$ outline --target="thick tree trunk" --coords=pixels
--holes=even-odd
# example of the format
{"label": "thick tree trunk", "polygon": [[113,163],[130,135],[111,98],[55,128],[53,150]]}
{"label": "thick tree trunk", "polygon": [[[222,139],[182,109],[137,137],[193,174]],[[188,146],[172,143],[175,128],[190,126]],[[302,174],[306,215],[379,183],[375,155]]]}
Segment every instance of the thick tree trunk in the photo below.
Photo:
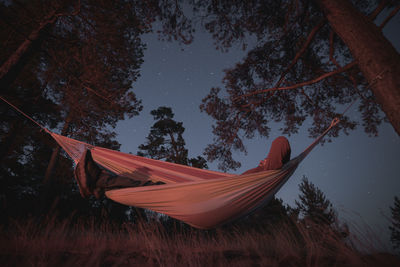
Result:
{"label": "thick tree trunk", "polygon": [[0,70],[0,81],[9,71],[20,59],[28,49],[31,45],[33,41],[35,41],[38,37],[42,29],[46,27],[48,25],[55,22],[55,11],[54,9],[38,26],[38,27],[33,30],[29,35],[20,45],[14,53],[10,55],[8,59],[1,65]]}
{"label": "thick tree trunk", "polygon": [[21,128],[21,124],[17,123],[18,122],[14,122],[12,123],[11,123],[9,131],[4,135],[1,141],[2,141],[0,145],[0,160],[2,160],[3,161],[5,157],[9,156],[13,151],[18,143],[18,141],[16,141],[16,134]]}
{"label": "thick tree trunk", "polygon": [[376,100],[380,105],[398,135],[400,135],[400,55],[391,44],[383,35],[380,29],[371,21],[354,7],[349,0],[316,0],[329,22],[332,28],[349,48],[361,71],[368,82],[374,94]]}
{"label": "thick tree trunk", "polygon": [[[48,166],[46,170],[45,176],[43,182],[45,184],[47,184],[49,181],[52,175],[52,174],[57,162],[59,153],[60,151],[60,147],[57,143],[57,147],[53,150]],[[62,129],[61,134],[64,135],[66,134],[72,117],[68,116]]]}
{"label": "thick tree trunk", "polygon": [[[57,143],[57,147],[53,151],[48,165],[46,171],[45,176],[43,180],[43,187],[41,191],[39,201],[39,205],[37,206],[37,210],[38,214],[44,214],[49,211],[50,206],[55,206],[57,201],[58,197],[54,191],[53,186],[55,184],[55,180],[51,179],[58,160],[60,149],[60,147]],[[68,115],[62,130],[60,134],[64,135],[67,133],[69,125],[72,117]]]}
{"label": "thick tree trunk", "polygon": [[56,164],[58,159],[58,156],[60,151],[60,147],[58,144],[57,146],[53,151],[48,165],[46,171],[45,176],[43,182],[45,184],[47,184],[49,181],[51,177]]}

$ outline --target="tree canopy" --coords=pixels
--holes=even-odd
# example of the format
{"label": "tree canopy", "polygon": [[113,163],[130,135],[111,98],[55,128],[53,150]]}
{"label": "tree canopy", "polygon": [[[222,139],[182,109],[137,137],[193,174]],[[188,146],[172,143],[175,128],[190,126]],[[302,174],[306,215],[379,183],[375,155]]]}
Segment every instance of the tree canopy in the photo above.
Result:
{"label": "tree canopy", "polygon": [[[363,126],[365,131],[372,136],[378,135],[378,126],[385,120],[389,120],[396,131],[400,133],[399,111],[400,96],[399,89],[400,55],[383,35],[381,30],[400,8],[395,1],[342,1],[226,1],[219,1],[199,1],[196,6],[196,11],[203,15],[202,20],[204,25],[214,38],[217,48],[225,50],[236,44],[254,45],[243,60],[225,72],[224,83],[225,88],[212,88],[204,99],[200,108],[215,120],[213,131],[216,140],[206,148],[205,152],[209,160],[220,160],[219,167],[224,170],[238,168],[241,164],[232,158],[232,150],[246,151],[242,138],[251,138],[257,134],[268,138],[271,122],[281,122],[281,132],[288,135],[295,134],[309,117],[312,125],[308,128],[310,137],[315,137],[328,127],[333,117],[340,117],[341,123],[329,132],[329,137],[337,137],[341,132],[347,134],[358,125]],[[360,114],[360,120],[356,121],[340,114],[353,102],[357,103]],[[390,13],[380,25],[374,24],[375,19],[384,9]]]}
{"label": "tree canopy", "polygon": [[173,121],[174,115],[171,108],[162,106],[150,112],[153,117],[155,122],[151,128],[145,144],[140,145],[139,148],[138,155],[153,158],[151,159],[163,160],[184,165],[187,165],[199,168],[208,168],[205,159],[200,156],[193,158],[188,158],[188,150],[185,146],[185,142],[183,135],[185,129],[182,122]]}
{"label": "tree canopy", "polygon": [[[132,90],[132,84],[138,77],[145,47],[141,39],[142,34],[152,31],[154,22],[159,21],[159,38],[178,40],[183,43],[188,43],[192,40],[190,24],[175,3],[168,1],[103,1],[81,0],[53,1],[42,0],[28,1],[0,1],[0,39],[2,46],[0,53],[0,77],[1,95],[31,116],[35,120],[51,130],[92,144],[115,149],[120,148],[113,130],[118,120],[138,115],[142,108],[141,102]],[[1,151],[2,157],[0,182],[5,186],[0,195],[14,204],[16,192],[37,197],[41,181],[46,171],[46,182],[52,177],[58,181],[51,181],[59,185],[61,181],[72,184],[72,163],[58,157],[60,148],[50,149],[56,144],[35,126],[5,105],[1,105],[2,120],[0,124]],[[54,186],[51,191],[57,194]],[[64,192],[72,188],[65,187]]]}
{"label": "tree canopy", "polygon": [[390,225],[389,229],[391,232],[391,236],[390,238],[394,248],[397,250],[398,254],[400,254],[400,199],[396,196],[394,199],[394,203],[392,207],[390,207],[391,213],[391,227]]}
{"label": "tree canopy", "polygon": [[295,201],[298,210],[305,220],[312,221],[317,224],[322,224],[331,225],[337,222],[337,217],[336,213],[333,208],[331,203],[326,197],[324,193],[305,177],[304,176],[301,183],[299,186],[300,193],[299,197],[299,201]]}

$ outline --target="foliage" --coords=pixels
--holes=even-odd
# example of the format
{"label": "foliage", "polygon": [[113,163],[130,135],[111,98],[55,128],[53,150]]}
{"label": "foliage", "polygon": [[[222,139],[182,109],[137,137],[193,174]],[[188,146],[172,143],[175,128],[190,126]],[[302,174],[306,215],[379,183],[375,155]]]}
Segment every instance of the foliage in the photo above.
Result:
{"label": "foliage", "polygon": [[246,231],[251,229],[253,230],[270,232],[277,228],[281,227],[281,225],[288,225],[293,222],[297,221],[297,216],[291,216],[293,215],[291,211],[294,210],[288,205],[284,205],[283,200],[275,197],[273,197],[266,205],[256,210],[244,218],[232,223],[222,227],[222,228],[227,229],[234,227]]}
{"label": "foliage", "polygon": [[391,232],[391,241],[393,245],[394,248],[399,252],[400,252],[400,199],[397,197],[395,197],[393,207],[390,207],[392,216],[392,224],[389,228]]}
{"label": "foliage", "polygon": [[[240,168],[240,163],[232,158],[232,150],[246,151],[242,138],[253,138],[257,133],[262,137],[269,137],[271,123],[280,122],[282,133],[289,135],[297,133],[300,127],[310,118],[309,135],[315,137],[328,127],[333,117],[341,117],[341,123],[329,132],[328,136],[337,137],[340,132],[347,134],[359,124],[363,125],[365,131],[372,136],[377,135],[379,125],[384,118],[373,94],[359,70],[348,48],[341,40],[327,21],[317,1],[256,1],[202,1],[196,2],[195,11],[202,16],[202,21],[205,27],[212,35],[218,49],[227,50],[235,45],[252,46],[244,59],[233,67],[225,71],[224,84],[225,89],[212,88],[201,104],[201,110],[211,116],[216,122],[212,129],[216,139],[205,150],[209,161],[220,160],[219,168],[223,170]],[[394,6],[394,1],[384,1],[379,5],[374,1],[353,1],[359,11],[363,13],[365,18],[373,21],[381,11]],[[361,115],[360,121],[353,121],[347,116],[339,116],[345,107],[354,101],[358,102],[358,108]]]}
{"label": "foliage", "polygon": [[167,107],[160,107],[150,112],[156,122],[153,125],[150,130],[146,143],[139,146],[138,155],[153,158],[151,159],[164,160],[169,162],[201,168],[208,168],[205,160],[203,157],[199,156],[195,158],[188,158],[188,150],[185,146],[185,142],[183,136],[185,129],[182,122],[177,122],[173,120],[174,114],[171,108]]}
{"label": "foliage", "polygon": [[[137,154],[140,156],[147,157],[158,160],[162,160],[179,164],[186,165],[198,168],[207,169],[207,162],[203,157],[199,156],[192,158],[188,158],[188,150],[185,146],[185,142],[183,135],[185,129],[182,122],[178,122],[174,120],[174,114],[171,108],[162,106],[150,112],[155,121],[148,134],[146,143],[138,146],[139,150]],[[159,218],[167,229],[187,229],[187,225],[173,218],[161,214]],[[144,218],[148,218],[144,212],[141,213]],[[151,211],[149,215],[154,215]]]}
{"label": "foliage", "polygon": [[299,187],[300,193],[299,197],[299,201],[295,202],[298,210],[305,220],[310,220],[317,224],[322,224],[331,225],[337,223],[337,217],[336,213],[333,208],[331,202],[326,198],[325,194],[304,176]]}
{"label": "foliage", "polygon": [[[44,126],[56,132],[97,145],[114,149],[118,149],[120,145],[116,142],[114,128],[118,120],[137,115],[143,107],[130,88],[138,77],[145,47],[141,40],[142,34],[152,31],[153,23],[157,21],[161,29],[159,33],[160,38],[171,38],[183,43],[189,43],[192,39],[191,25],[177,6],[178,2],[162,1],[94,1],[90,0],[45,1],[0,1],[0,40],[4,48],[0,52],[0,84],[3,96]],[[40,200],[44,193],[53,195],[53,199],[73,199],[77,193],[76,186],[72,181],[72,164],[64,155],[54,162],[53,175],[50,183],[44,188],[41,183],[55,143],[31,123],[2,103],[1,108],[2,120],[0,124],[1,158],[0,197],[4,201],[2,207],[13,213],[18,212],[15,206],[27,207],[19,211],[21,215],[31,213],[37,209],[29,209],[30,204]],[[105,209],[108,204],[98,202],[93,204]],[[70,211],[83,205],[70,206]],[[58,150],[54,150],[53,154],[57,155]]]}
{"label": "foliage", "polygon": [[[127,116],[137,115],[141,108],[141,104],[132,92],[128,92],[132,82],[137,78],[143,47],[138,36],[142,31],[136,29],[137,22],[133,22],[132,12],[125,8],[125,16],[119,11],[121,17],[116,20],[115,7],[106,3],[96,3],[89,1],[32,1],[21,3],[12,1],[9,5],[1,5],[1,12],[6,14],[3,18],[7,25],[2,32],[1,38],[8,41],[6,50],[1,53],[2,61],[13,57],[27,42],[42,24],[47,24],[34,39],[30,40],[31,44],[27,51],[10,71],[0,80],[3,87],[3,96],[22,109],[48,128],[79,139],[83,139],[91,143],[117,149],[120,145],[114,140],[115,134],[108,127],[114,127],[117,121]],[[11,159],[19,157],[23,172],[15,173],[9,168],[14,166],[8,160],[2,168],[2,178],[6,184],[8,204],[24,203],[28,197],[40,207],[27,211],[31,213],[41,212],[44,205],[57,202],[61,211],[63,199],[74,199],[72,179],[72,164],[64,158],[59,160],[51,182],[45,186],[41,186],[42,178],[51,153],[50,149],[53,144],[45,134],[40,133],[18,115],[19,119],[13,119],[14,114],[2,121],[3,129],[17,128],[13,125],[28,125],[13,132],[13,136],[8,136],[7,131],[2,132],[2,143],[10,147],[3,157]],[[6,181],[12,177],[18,182],[14,185]],[[25,97],[25,91],[30,92],[30,97]],[[59,14],[51,19],[48,17],[55,13]],[[99,47],[95,42],[100,42],[105,46]],[[3,105],[4,110],[10,108]]]}

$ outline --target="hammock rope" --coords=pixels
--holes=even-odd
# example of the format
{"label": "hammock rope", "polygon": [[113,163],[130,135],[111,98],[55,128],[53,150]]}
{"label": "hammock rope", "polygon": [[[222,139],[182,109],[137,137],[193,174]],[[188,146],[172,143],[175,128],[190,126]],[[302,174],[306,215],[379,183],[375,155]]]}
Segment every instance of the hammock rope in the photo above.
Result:
{"label": "hammock rope", "polygon": [[2,100],[10,106],[19,113],[21,114],[34,123],[38,126],[43,130],[48,133],[50,133],[50,130],[49,130],[38,122],[28,115],[22,111],[17,107],[11,103],[1,96],[0,97],[1,101]]}

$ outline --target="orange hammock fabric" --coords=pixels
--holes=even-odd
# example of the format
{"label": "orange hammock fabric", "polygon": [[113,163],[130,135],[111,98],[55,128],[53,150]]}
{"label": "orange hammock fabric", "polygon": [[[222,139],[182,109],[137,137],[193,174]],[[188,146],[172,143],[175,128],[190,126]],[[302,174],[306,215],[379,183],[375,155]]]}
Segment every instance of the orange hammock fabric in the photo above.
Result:
{"label": "orange hammock fabric", "polygon": [[236,175],[195,168],[141,157],[90,145],[73,139],[50,132],[51,136],[59,143],[70,157],[77,163],[86,149],[90,149],[95,162],[115,174],[142,181],[161,181],[165,183],[161,185],[144,186],[110,190],[105,193],[107,197],[122,204],[144,208],[168,215],[198,228],[208,229],[224,224],[244,216],[261,206],[266,204],[270,200],[293,173],[299,164],[306,156],[339,120],[334,120],[329,128],[298,156],[286,163],[281,169],[241,175]]}

